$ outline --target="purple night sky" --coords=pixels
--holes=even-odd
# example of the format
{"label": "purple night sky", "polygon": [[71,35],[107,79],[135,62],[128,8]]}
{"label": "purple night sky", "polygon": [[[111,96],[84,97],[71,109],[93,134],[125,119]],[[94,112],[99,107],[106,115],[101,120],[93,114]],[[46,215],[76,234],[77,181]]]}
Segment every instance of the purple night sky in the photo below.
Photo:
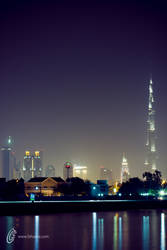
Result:
{"label": "purple night sky", "polygon": [[62,175],[62,168],[65,160],[88,166],[89,178],[99,177],[99,169],[100,165],[113,170],[114,176],[119,177],[123,151],[127,155],[131,176],[141,175],[144,169],[146,133],[148,82],[150,73],[152,73],[154,84],[158,153],[159,157],[158,166],[164,177],[167,177],[167,117],[166,113],[167,99],[167,6],[159,1],[133,1],[52,1],[48,0],[42,1],[15,0],[0,2],[0,95],[0,144],[3,144],[9,134],[14,138],[17,159],[23,160],[24,150],[29,149],[44,149],[44,166],[52,164],[56,167],[57,175]]}

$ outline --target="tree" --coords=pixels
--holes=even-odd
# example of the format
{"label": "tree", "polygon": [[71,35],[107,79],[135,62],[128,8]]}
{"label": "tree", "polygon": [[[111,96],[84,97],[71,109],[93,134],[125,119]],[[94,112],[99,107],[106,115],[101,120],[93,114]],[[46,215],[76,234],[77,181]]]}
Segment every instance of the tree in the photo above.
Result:
{"label": "tree", "polygon": [[130,195],[128,194],[134,195],[138,195],[144,191],[144,188],[143,181],[142,181],[137,177],[133,178],[130,178],[129,181],[126,182],[122,184],[122,185],[119,190],[120,193],[122,193],[122,195]]}
{"label": "tree", "polygon": [[144,184],[146,191],[146,192],[150,192],[157,193],[161,187],[161,183],[162,181],[161,176],[161,172],[157,170],[154,170],[156,171],[152,173],[148,172],[143,173],[143,177],[145,180],[144,179]]}
{"label": "tree", "polygon": [[71,177],[73,178],[69,178],[65,181],[68,183],[70,183],[71,194],[72,193],[75,195],[85,193],[86,189],[86,185],[84,181],[84,180],[78,177]]}

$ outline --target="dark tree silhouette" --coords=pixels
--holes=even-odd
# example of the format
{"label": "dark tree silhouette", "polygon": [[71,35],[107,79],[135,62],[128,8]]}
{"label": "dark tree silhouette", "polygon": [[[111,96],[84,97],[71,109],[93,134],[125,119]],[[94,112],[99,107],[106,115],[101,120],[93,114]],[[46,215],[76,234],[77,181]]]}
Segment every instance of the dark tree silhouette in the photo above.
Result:
{"label": "dark tree silhouette", "polygon": [[138,195],[144,191],[144,188],[143,181],[142,181],[137,177],[133,178],[130,178],[129,181],[126,182],[122,184],[121,189],[120,187],[119,192],[123,194],[124,195],[130,195],[128,194],[134,195]]}
{"label": "dark tree silhouette", "polygon": [[144,183],[144,185],[147,193],[150,189],[151,190],[156,193],[158,192],[161,187],[162,180],[161,177],[161,172],[157,170],[154,170],[156,171],[152,173],[148,172],[143,173]]}

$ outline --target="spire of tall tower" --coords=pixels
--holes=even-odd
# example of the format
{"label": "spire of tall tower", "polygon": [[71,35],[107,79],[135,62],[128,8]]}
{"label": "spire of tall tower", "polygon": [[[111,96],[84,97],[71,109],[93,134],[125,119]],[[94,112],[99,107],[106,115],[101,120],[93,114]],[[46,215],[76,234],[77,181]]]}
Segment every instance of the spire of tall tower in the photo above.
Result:
{"label": "spire of tall tower", "polygon": [[12,140],[11,136],[8,136],[7,142],[8,146],[11,146],[12,144]]}
{"label": "spire of tall tower", "polygon": [[149,171],[153,170],[152,171],[156,170],[156,160],[157,156],[156,147],[156,138],[155,121],[155,116],[154,101],[153,84],[152,77],[150,77],[149,84],[149,94],[148,107],[148,111],[147,128],[147,137],[146,146],[147,154],[145,164],[147,166]]}
{"label": "spire of tall tower", "polygon": [[126,156],[125,158],[125,153],[123,153],[122,163],[121,172],[121,183],[124,182],[128,181],[130,175],[129,172],[128,162]]}

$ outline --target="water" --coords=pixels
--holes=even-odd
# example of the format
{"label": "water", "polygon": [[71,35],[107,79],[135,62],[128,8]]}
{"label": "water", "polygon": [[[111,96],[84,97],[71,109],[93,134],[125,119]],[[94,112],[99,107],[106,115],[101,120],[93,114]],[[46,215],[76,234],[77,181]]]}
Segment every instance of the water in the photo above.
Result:
{"label": "water", "polygon": [[105,249],[122,250],[148,250],[146,249],[165,250],[167,245],[166,239],[167,225],[167,210],[138,210],[132,211],[127,211],[115,212],[71,213],[65,213],[52,215],[28,216],[0,216],[0,250],[15,250],[13,249],[22,250],[47,250],[58,249],[94,250],[98,249],[101,250]]}

